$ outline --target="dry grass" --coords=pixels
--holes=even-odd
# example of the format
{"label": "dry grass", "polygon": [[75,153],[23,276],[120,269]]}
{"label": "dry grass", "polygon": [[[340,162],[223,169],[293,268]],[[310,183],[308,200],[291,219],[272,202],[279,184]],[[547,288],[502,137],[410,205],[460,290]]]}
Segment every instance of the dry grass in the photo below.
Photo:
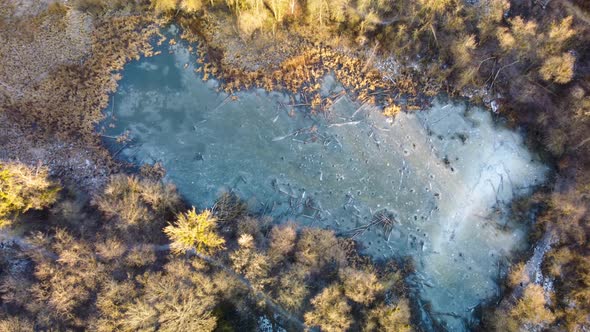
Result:
{"label": "dry grass", "polygon": [[91,44],[92,20],[88,15],[74,10],[68,11],[63,6],[53,5],[36,17],[14,17],[14,10],[9,10],[7,26],[0,30],[0,35],[3,41],[0,46],[0,104],[26,97],[26,95],[34,93],[34,86],[59,66],[77,63],[90,52]]}
{"label": "dry grass", "polygon": [[[243,43],[234,47],[240,51],[239,57],[233,54],[231,43],[236,40],[235,32],[220,33],[216,26],[205,25],[190,18],[181,18],[180,23],[185,29],[182,37],[189,41],[202,41],[204,47],[199,47],[198,56],[206,62],[202,70],[204,79],[214,76],[221,79],[223,90],[230,94],[243,89],[262,88],[268,91],[281,90],[300,95],[302,100],[299,106],[309,106],[313,112],[327,111],[339,95],[331,96],[321,96],[320,91],[322,79],[332,72],[357,102],[387,107],[395,104],[393,96],[402,94],[417,95],[417,85],[414,79],[402,79],[396,82],[384,79],[372,65],[370,59],[362,60],[356,56],[348,55],[333,48],[307,41],[296,33],[282,31],[276,36],[261,39],[271,41],[274,46],[248,45]],[[212,17],[206,16],[207,22],[214,25],[217,19],[219,24],[226,18],[219,16]],[[249,65],[253,60],[247,60],[255,54],[256,66]],[[275,52],[270,50],[278,45],[282,50]],[[411,105],[404,105],[404,109],[414,109]],[[256,53],[264,49],[264,54]]]}
{"label": "dry grass", "polygon": [[[5,83],[11,87],[1,105],[2,110],[23,126],[37,125],[43,134],[54,134],[61,138],[82,140],[94,145],[98,142],[94,126],[102,117],[102,110],[108,105],[108,94],[115,91],[120,76],[112,73],[120,70],[127,61],[151,54],[151,46],[148,38],[157,32],[157,27],[149,17],[113,17],[93,22],[88,18],[72,9],[65,14],[81,18],[68,18],[65,29],[59,29],[59,25],[50,24],[45,21],[32,27],[48,35],[32,33],[33,43],[38,39],[39,46],[18,47],[18,43],[26,43],[27,39],[17,33],[5,46],[12,51],[0,53],[5,55],[3,59],[4,70],[0,76]],[[42,59],[49,63],[39,64],[32,60],[28,63],[22,63],[28,59]],[[58,60],[48,51],[63,54]],[[44,30],[43,23],[59,31]],[[14,53],[20,49],[26,49],[30,54]],[[26,85],[26,87],[14,84],[14,81]],[[44,54],[39,55],[37,50],[43,50]],[[52,45],[50,37],[56,41]],[[34,24],[27,21],[21,24]],[[84,28],[79,27],[82,20]]]}

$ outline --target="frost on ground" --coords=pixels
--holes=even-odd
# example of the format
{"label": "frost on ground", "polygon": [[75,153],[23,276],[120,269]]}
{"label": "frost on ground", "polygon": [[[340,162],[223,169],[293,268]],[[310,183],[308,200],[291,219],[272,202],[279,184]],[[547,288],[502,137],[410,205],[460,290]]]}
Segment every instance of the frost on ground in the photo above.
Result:
{"label": "frost on ground", "polygon": [[[254,212],[273,216],[277,223],[295,219],[299,224],[334,229],[344,236],[353,236],[364,244],[365,252],[376,258],[410,256],[415,260],[416,272],[411,278],[422,302],[431,302],[432,318],[454,330],[463,330],[475,307],[498,293],[499,265],[516,249],[525,245],[525,227],[510,219],[508,204],[515,198],[527,194],[544,180],[546,169],[525,147],[519,134],[496,124],[487,111],[459,103],[435,102],[431,109],[416,113],[399,115],[393,122],[370,107],[355,104],[345,95],[335,103],[330,113],[312,117],[291,109],[290,104],[300,103],[297,97],[259,90],[239,93],[233,98],[215,91],[215,81],[203,82],[194,72],[195,61],[181,45],[175,45],[172,52],[128,65],[113,105],[107,109],[109,119],[104,124],[108,135],[117,135],[129,130],[134,141],[123,148],[114,146],[120,157],[139,163],[162,162],[168,173],[168,177],[191,202],[201,208],[211,206],[221,191],[232,190],[245,199]],[[327,79],[324,94],[339,93],[339,85]]]}

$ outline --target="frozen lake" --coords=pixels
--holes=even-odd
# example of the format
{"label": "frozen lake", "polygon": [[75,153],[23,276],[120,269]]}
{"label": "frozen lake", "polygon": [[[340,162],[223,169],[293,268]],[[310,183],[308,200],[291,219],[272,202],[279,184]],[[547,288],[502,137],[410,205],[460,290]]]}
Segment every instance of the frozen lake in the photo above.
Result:
{"label": "frozen lake", "polygon": [[[216,91],[216,81],[203,82],[195,72],[196,60],[183,45],[177,43],[157,56],[131,63],[126,67],[112,106],[106,110],[105,135],[118,135],[128,130],[134,141],[119,152],[118,157],[137,163],[161,162],[167,170],[167,177],[191,203],[200,208],[210,207],[221,192],[231,190],[247,201],[252,211],[273,216],[277,223],[292,219],[300,224],[333,229],[342,234],[352,235],[364,245],[365,252],[377,258],[411,256],[414,260],[417,273],[410,278],[422,302],[431,304],[432,318],[453,331],[464,331],[476,305],[498,294],[499,265],[515,250],[526,246],[526,228],[509,218],[509,204],[514,198],[528,194],[544,180],[547,169],[523,144],[521,135],[494,122],[488,111],[463,104],[437,100],[430,109],[410,114],[401,114],[393,122],[383,117],[378,110],[356,104],[343,94],[335,103],[329,114],[311,117],[288,106],[297,101],[286,94],[259,90],[237,93],[236,100]],[[325,94],[337,94],[342,89],[328,76],[324,83]],[[392,227],[385,229],[377,224],[363,232],[359,228],[378,219],[392,220]],[[122,147],[107,139],[114,152]]]}

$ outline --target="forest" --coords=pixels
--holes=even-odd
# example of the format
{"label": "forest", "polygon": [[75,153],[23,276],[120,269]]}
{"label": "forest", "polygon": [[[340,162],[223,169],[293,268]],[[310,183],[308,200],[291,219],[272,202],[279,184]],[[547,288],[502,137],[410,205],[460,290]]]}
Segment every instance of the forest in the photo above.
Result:
{"label": "forest", "polygon": [[583,0],[180,0],[122,0],[26,1],[0,0],[0,331],[232,331],[273,329],[337,331],[422,331],[406,278],[414,270],[412,260],[372,261],[355,241],[328,230],[289,223],[276,225],[269,216],[249,214],[246,201],[230,193],[222,193],[213,207],[191,206],[165,178],[161,165],[130,165],[120,162],[106,149],[96,128],[120,79],[125,63],[157,54],[154,48],[163,38],[160,28],[174,22],[183,28],[183,39],[199,44],[199,56],[205,60],[203,75],[219,78],[223,90],[230,93],[255,87],[303,93],[311,114],[325,113],[333,101],[320,96],[319,80],[331,71],[357,101],[379,106],[387,116],[416,111],[440,93],[463,98],[488,107],[515,128],[524,128],[528,145],[539,151],[555,170],[551,182],[526,200],[513,202],[515,215],[534,208],[537,212],[530,236],[532,243],[549,234],[556,240],[540,265],[543,273],[554,281],[550,289],[539,284],[525,267],[530,251],[513,263],[499,299],[481,307],[480,319],[472,331],[587,331],[590,327],[590,228],[588,214],[590,186],[590,4]]}

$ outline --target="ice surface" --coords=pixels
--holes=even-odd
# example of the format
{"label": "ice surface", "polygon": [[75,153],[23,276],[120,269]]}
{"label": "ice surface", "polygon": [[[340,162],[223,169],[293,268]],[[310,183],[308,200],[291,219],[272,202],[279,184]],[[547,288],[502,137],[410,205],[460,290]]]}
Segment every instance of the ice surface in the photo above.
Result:
{"label": "ice surface", "polygon": [[[423,302],[430,302],[434,319],[454,331],[464,330],[475,306],[497,294],[499,264],[515,249],[526,243],[525,229],[508,217],[507,204],[516,197],[529,194],[533,187],[543,182],[547,169],[526,149],[519,134],[496,124],[487,111],[460,103],[438,101],[427,111],[400,115],[392,122],[373,109],[355,104],[346,96],[341,97],[328,115],[310,117],[299,111],[291,112],[287,105],[293,102],[287,94],[259,90],[239,93],[237,101],[215,91],[216,81],[203,82],[194,71],[195,60],[181,44],[171,46],[174,51],[127,65],[120,87],[106,113],[112,116],[104,124],[109,135],[130,131],[134,142],[122,150],[118,156],[137,163],[163,162],[169,178],[189,201],[200,208],[210,207],[221,192],[232,190],[246,200],[253,211],[273,216],[277,222],[293,220],[301,224],[333,229],[342,234],[354,234],[358,227],[372,222],[379,211],[386,211],[394,222],[393,228],[385,230],[377,225],[356,237],[365,247],[365,252],[377,258],[412,256],[417,272],[411,279]],[[339,91],[338,84],[329,76],[323,90],[327,95]],[[105,125],[115,123],[115,129]]]}

